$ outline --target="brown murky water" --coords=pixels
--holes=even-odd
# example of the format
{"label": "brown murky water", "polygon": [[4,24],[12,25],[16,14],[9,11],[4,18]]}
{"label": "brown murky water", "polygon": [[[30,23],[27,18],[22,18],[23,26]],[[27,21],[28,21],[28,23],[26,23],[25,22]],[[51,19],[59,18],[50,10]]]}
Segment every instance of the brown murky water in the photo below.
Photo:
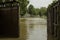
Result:
{"label": "brown murky water", "polygon": [[18,38],[0,38],[0,40],[47,40],[47,27],[46,23],[47,25],[46,19],[40,18],[19,18],[24,20],[21,21],[20,19],[19,22],[20,27],[19,25],[20,33],[20,37]]}
{"label": "brown murky water", "polygon": [[27,18],[26,22],[28,35],[26,36],[28,36],[27,39],[28,40],[47,40],[47,23],[46,19],[40,18]]}

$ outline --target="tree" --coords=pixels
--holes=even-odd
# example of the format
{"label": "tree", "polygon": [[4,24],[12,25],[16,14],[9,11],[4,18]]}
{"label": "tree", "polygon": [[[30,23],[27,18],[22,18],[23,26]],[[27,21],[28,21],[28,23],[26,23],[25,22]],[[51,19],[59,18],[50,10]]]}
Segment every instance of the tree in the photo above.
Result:
{"label": "tree", "polygon": [[27,6],[29,3],[29,1],[25,0],[18,0],[20,3],[20,15],[23,16],[24,16],[27,10]]}
{"label": "tree", "polygon": [[41,18],[42,14],[41,11],[39,11],[39,15]]}
{"label": "tree", "polygon": [[48,7],[48,9],[58,1],[59,0],[53,0],[53,1]]}
{"label": "tree", "polygon": [[32,16],[36,15],[35,9],[33,5],[30,5],[28,8],[28,13]]}
{"label": "tree", "polygon": [[40,10],[39,15],[42,16],[47,16],[47,8],[45,7],[41,7]]}
{"label": "tree", "polygon": [[37,15],[39,15],[40,9],[39,8],[35,8],[36,14]]}
{"label": "tree", "polygon": [[59,1],[57,0],[52,0],[55,1]]}

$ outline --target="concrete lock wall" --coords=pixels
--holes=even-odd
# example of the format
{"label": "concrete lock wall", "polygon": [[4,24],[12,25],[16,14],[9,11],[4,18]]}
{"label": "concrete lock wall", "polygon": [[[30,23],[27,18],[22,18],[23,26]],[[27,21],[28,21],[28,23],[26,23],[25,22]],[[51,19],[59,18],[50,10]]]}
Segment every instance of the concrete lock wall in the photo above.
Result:
{"label": "concrete lock wall", "polygon": [[[18,23],[19,19],[18,8],[17,6],[13,7],[6,7],[0,8],[0,38],[2,39],[3,40],[7,39],[6,40],[9,38],[9,40],[13,40],[10,38],[14,38],[12,39],[17,38],[20,39],[18,38],[19,36],[19,27]],[[6,38],[4,39],[1,38]],[[18,39],[14,39],[16,40]]]}
{"label": "concrete lock wall", "polygon": [[50,5],[50,7],[48,9],[48,18],[47,23],[48,21],[47,28],[48,40],[60,40],[60,2],[58,0],[54,5]]}

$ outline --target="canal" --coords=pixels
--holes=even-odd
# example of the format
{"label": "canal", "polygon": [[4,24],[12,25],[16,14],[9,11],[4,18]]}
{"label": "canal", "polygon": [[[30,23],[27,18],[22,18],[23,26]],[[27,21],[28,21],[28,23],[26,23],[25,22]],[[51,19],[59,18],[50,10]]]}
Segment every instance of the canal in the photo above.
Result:
{"label": "canal", "polygon": [[[24,18],[25,19],[25,23],[24,23],[26,25],[26,27],[25,26],[23,30],[26,32],[23,32],[23,33],[25,33],[25,37],[24,37],[23,40],[25,40],[24,38],[26,38],[26,40],[47,40],[47,20],[43,18]],[[21,37],[24,36],[24,35],[21,35]],[[26,35],[28,35],[26,36]],[[24,29],[25,29],[25,30]],[[22,31],[21,32],[22,32]],[[22,39],[21,39],[22,40]]]}
{"label": "canal", "polygon": [[0,40],[47,40],[47,23],[46,19],[42,18],[20,18],[19,21],[19,36],[20,34],[19,38],[0,38]]}

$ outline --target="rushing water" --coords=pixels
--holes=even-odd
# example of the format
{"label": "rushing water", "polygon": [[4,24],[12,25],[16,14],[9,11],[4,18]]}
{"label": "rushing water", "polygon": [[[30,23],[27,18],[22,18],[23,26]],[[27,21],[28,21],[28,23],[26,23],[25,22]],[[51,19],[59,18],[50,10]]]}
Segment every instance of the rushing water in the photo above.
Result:
{"label": "rushing water", "polygon": [[47,24],[46,19],[40,18],[26,18],[27,31],[28,32],[27,37],[28,35],[27,40],[47,40]]}

